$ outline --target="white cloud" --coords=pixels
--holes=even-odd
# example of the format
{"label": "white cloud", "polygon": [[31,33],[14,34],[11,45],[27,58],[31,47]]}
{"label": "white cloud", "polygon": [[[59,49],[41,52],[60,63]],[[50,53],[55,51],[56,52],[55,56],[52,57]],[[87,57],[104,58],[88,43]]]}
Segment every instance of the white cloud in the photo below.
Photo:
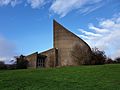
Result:
{"label": "white cloud", "polygon": [[32,8],[39,8],[45,4],[45,0],[27,0],[28,4],[30,4]]}
{"label": "white cloud", "polygon": [[[119,55],[120,57],[120,42],[119,44],[120,40],[120,20],[119,22],[120,17],[119,14],[116,18],[115,15],[113,18],[109,19],[105,19],[99,22],[98,26],[96,27],[92,24],[88,25],[88,28],[93,31],[89,32],[84,30],[80,31],[85,35],[78,35],[80,36],[86,40],[91,46],[92,47],[97,47],[101,50],[105,50],[108,56],[111,56],[113,58],[117,57]],[[93,33],[94,31],[95,33],[95,34]],[[99,36],[100,34],[100,38]]]}
{"label": "white cloud", "polygon": [[16,49],[15,45],[4,38],[5,37],[0,36],[0,61],[4,61],[7,62],[13,58],[16,54]]}
{"label": "white cloud", "polygon": [[18,4],[22,2],[19,0],[0,0],[0,6],[6,6],[10,4],[12,7],[16,6]]}
{"label": "white cloud", "polygon": [[86,35],[90,36],[99,37],[103,35],[92,33],[94,32],[89,32],[82,29],[79,29],[79,31],[80,31]]}
{"label": "white cloud", "polygon": [[65,16],[70,12],[74,10],[78,11],[78,12],[83,14],[87,14],[94,11],[102,6],[103,6],[103,4],[107,1],[101,0],[0,0],[0,6],[4,6],[11,5],[13,7],[14,7],[18,4],[24,2],[25,7],[26,6],[30,5],[33,9],[38,9],[44,6],[48,3],[49,3],[50,7],[49,6],[50,15],[57,14],[61,16],[59,17],[63,17]]}
{"label": "white cloud", "polygon": [[113,56],[113,58],[120,57],[120,48],[118,51],[117,49]]}
{"label": "white cloud", "polygon": [[13,0],[15,1],[11,1],[11,6],[14,7],[18,4],[22,2],[17,1],[19,0]]}
{"label": "white cloud", "polygon": [[11,1],[12,0],[0,0],[0,6],[8,5]]}
{"label": "white cloud", "polygon": [[93,30],[97,33],[105,33],[109,32],[109,30],[101,28],[98,28],[93,25],[94,24],[89,24],[89,29]]}
{"label": "white cloud", "polygon": [[101,4],[100,3],[104,0],[54,0],[54,1],[50,8],[50,12],[52,12],[61,16],[62,17],[63,17],[71,11],[73,10],[80,9],[78,10],[82,13],[86,13],[91,12],[95,10],[96,10],[96,9],[101,7]]}

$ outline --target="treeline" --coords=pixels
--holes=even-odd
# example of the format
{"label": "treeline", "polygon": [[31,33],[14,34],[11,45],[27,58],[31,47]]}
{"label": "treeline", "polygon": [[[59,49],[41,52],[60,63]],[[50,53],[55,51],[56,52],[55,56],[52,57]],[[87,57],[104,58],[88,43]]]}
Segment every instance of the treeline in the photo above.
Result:
{"label": "treeline", "polygon": [[26,57],[22,55],[18,57],[16,57],[16,61],[12,64],[6,64],[2,61],[0,61],[0,69],[6,69],[10,70],[17,69],[27,69],[28,65],[28,61],[24,58]]}
{"label": "treeline", "polygon": [[93,48],[91,51],[91,53],[89,50],[85,50],[85,48],[83,47],[75,46],[73,49],[72,54],[74,61],[79,65],[96,65],[109,64],[120,63],[120,57],[118,57],[113,60],[112,59],[112,58],[106,56],[106,55],[104,51],[101,51],[97,48]]}
{"label": "treeline", "polygon": [[114,60],[111,58],[106,56],[105,52],[104,51],[100,51],[98,48],[93,48],[92,51],[91,61],[90,59],[91,63],[89,64],[93,65],[97,65],[108,64],[115,64],[120,63],[120,57],[116,57]]}

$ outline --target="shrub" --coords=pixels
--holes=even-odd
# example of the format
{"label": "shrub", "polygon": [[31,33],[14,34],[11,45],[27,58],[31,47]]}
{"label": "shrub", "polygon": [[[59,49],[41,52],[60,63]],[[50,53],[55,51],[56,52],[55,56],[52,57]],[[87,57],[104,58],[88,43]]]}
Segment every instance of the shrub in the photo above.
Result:
{"label": "shrub", "polygon": [[106,62],[104,63],[108,64],[112,64],[115,63],[111,58],[107,58]]}
{"label": "shrub", "polygon": [[101,51],[97,48],[93,48],[92,51],[92,57],[91,64],[95,65],[99,65],[104,64],[106,60],[106,56],[104,51]]}
{"label": "shrub", "polygon": [[4,62],[2,61],[0,61],[0,69],[6,69],[6,66]]}
{"label": "shrub", "polygon": [[116,63],[120,63],[120,57],[118,57],[115,59]]}
{"label": "shrub", "polygon": [[12,70],[16,69],[16,64],[10,64],[6,65],[6,66],[8,70]]}
{"label": "shrub", "polygon": [[27,69],[28,63],[28,62],[25,58],[25,56],[21,55],[20,57],[16,58],[16,65],[17,69]]}

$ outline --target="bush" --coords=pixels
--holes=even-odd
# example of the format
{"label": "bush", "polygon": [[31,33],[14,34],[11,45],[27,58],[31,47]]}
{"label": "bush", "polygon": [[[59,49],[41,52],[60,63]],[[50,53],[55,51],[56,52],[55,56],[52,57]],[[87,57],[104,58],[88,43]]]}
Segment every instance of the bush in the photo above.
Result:
{"label": "bush", "polygon": [[16,58],[16,62],[17,60],[16,64],[16,68],[19,69],[27,69],[28,65],[28,61],[24,58],[26,57],[22,55],[20,57]]}
{"label": "bush", "polygon": [[6,65],[6,66],[8,70],[12,70],[16,69],[16,64],[10,64]]}
{"label": "bush", "polygon": [[116,63],[120,63],[120,57],[118,57],[115,59]]}
{"label": "bush", "polygon": [[104,63],[108,64],[112,64],[115,63],[111,58],[107,58],[106,62]]}
{"label": "bush", "polygon": [[7,68],[4,62],[2,61],[0,61],[0,69],[7,69]]}
{"label": "bush", "polygon": [[92,57],[91,64],[94,65],[100,65],[105,64],[106,58],[105,52],[103,51],[101,51],[97,48],[93,48],[92,51]]}

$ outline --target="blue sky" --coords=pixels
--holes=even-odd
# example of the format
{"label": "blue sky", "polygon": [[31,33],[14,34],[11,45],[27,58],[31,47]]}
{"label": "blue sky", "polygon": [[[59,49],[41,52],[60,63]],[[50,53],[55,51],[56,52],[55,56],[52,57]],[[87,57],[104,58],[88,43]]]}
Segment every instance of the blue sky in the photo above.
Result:
{"label": "blue sky", "polygon": [[108,56],[114,58],[120,55],[120,24],[120,0],[0,0],[0,60],[4,60],[6,61],[15,56],[22,54],[26,55],[35,52],[40,52],[48,49],[53,47],[53,19],[55,19],[60,23],[71,31],[73,32],[83,39],[92,47],[97,47],[101,50],[104,50]]}

